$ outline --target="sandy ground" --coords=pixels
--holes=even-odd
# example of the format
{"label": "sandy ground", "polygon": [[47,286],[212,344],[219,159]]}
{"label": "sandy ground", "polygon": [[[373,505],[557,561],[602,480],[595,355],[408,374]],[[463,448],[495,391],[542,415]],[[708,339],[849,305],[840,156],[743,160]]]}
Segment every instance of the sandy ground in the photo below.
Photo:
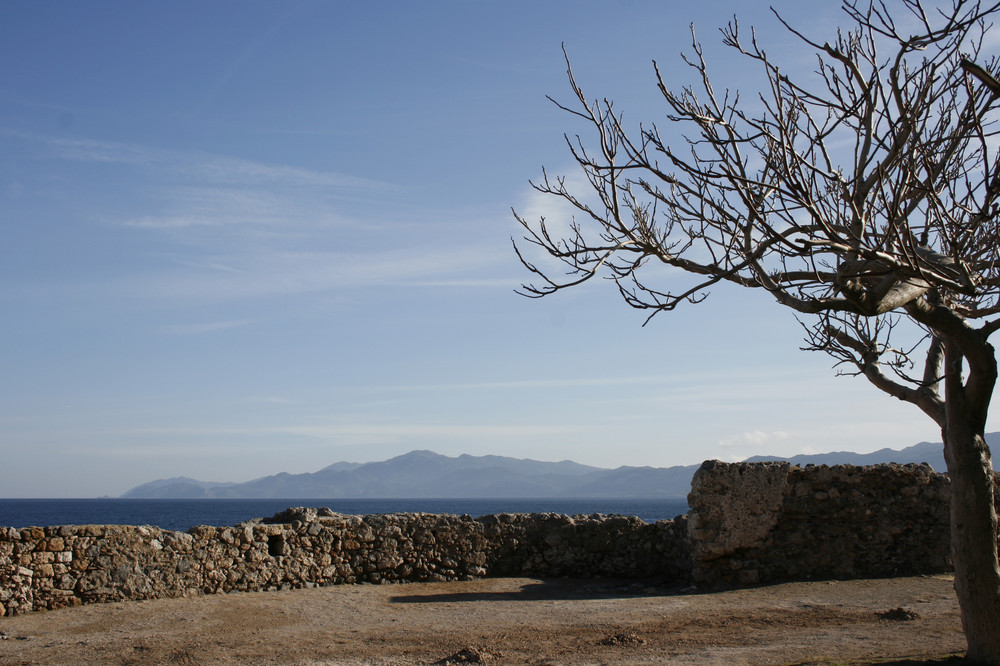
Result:
{"label": "sandy ground", "polygon": [[715,593],[663,589],[625,581],[585,581],[566,579],[488,579],[457,583],[340,586],[277,592],[237,594],[96,605],[0,618],[0,664],[419,664],[477,662],[511,664],[790,664],[918,659],[960,653],[965,647],[951,578],[938,576],[876,580],[794,583]]}

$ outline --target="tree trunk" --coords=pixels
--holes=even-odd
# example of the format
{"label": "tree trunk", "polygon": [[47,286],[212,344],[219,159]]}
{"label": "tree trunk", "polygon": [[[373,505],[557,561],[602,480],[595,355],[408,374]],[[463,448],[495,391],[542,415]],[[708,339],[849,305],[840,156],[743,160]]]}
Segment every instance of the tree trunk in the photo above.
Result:
{"label": "tree trunk", "polygon": [[990,453],[984,438],[984,428],[973,425],[978,419],[948,399],[948,421],[943,433],[946,460],[951,482],[951,516],[952,550],[955,575],[955,587],[961,611],[962,624],[968,647],[967,658],[970,662],[1000,665],[1000,568],[997,545],[997,516],[994,503],[994,483]]}

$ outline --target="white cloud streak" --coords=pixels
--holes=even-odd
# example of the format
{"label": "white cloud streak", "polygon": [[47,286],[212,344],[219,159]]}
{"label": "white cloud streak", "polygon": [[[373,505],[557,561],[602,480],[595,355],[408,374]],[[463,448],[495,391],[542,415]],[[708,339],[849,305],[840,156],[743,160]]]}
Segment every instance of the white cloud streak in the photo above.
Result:
{"label": "white cloud streak", "polygon": [[[422,384],[372,387],[376,390],[399,391],[457,390],[507,390],[617,386],[643,386],[656,385],[686,393],[698,386],[705,386],[731,393],[763,393],[776,388],[788,387],[791,382],[815,383],[816,377],[812,371],[794,369],[783,372],[756,372],[725,371],[669,374],[590,377],[571,377],[451,384]],[[648,400],[660,400],[660,394],[649,394]]]}
{"label": "white cloud streak", "polygon": [[171,325],[164,328],[165,332],[172,335],[198,335],[226,330],[244,326],[250,323],[249,321],[227,321],[225,322],[216,322],[192,324],[185,324]]}
{"label": "white cloud streak", "polygon": [[397,440],[413,438],[428,438],[465,440],[475,438],[519,438],[540,436],[563,435],[580,431],[584,427],[564,426],[493,424],[453,425],[447,424],[395,424],[391,425],[359,423],[332,425],[296,425],[253,427],[232,426],[210,427],[153,427],[132,429],[122,433],[135,436],[160,435],[187,437],[243,436],[247,437],[289,435],[321,439],[367,440]]}
{"label": "white cloud streak", "polygon": [[289,198],[274,193],[242,188],[200,187],[191,186],[174,188],[166,193],[177,212],[160,215],[147,215],[125,220],[123,225],[146,229],[182,229],[186,227],[234,225],[269,225],[285,220],[299,224],[316,216],[306,214],[302,206]]}
{"label": "white cloud streak", "polygon": [[4,134],[43,143],[61,159],[95,163],[120,164],[152,168],[163,168],[190,176],[217,182],[260,183],[281,183],[338,188],[381,190],[396,189],[388,183],[337,172],[314,170],[286,165],[280,165],[197,152],[186,152],[127,143],[42,136],[5,129]]}
{"label": "white cloud streak", "polygon": [[[195,269],[151,277],[145,284],[137,284],[138,289],[151,291],[165,297],[204,300],[302,294],[366,287],[447,286],[463,286],[463,278],[459,277],[452,281],[444,277],[450,275],[462,275],[475,271],[493,259],[493,251],[414,248],[365,253],[313,252],[259,252],[211,258],[205,265]],[[510,287],[507,280],[487,280],[488,285]]]}
{"label": "white cloud streak", "polygon": [[718,443],[720,447],[748,446],[759,447],[787,440],[790,436],[788,432],[780,431],[766,432],[755,430],[756,431],[745,432],[738,435],[720,440]]}
{"label": "white cloud streak", "polygon": [[510,390],[610,386],[664,384],[678,381],[678,377],[666,375],[648,376],[602,377],[567,378],[485,382],[454,384],[434,384],[406,385],[387,387],[376,387],[376,390],[403,391],[421,392],[430,390],[449,391],[482,390]]}
{"label": "white cloud streak", "polygon": [[[140,168],[149,175],[139,186],[141,214],[119,214],[103,209],[97,214],[104,225],[123,227],[157,242],[157,256],[174,266],[144,266],[118,287],[126,293],[198,300],[263,297],[313,293],[372,286],[514,288],[517,278],[483,274],[503,265],[502,274],[513,270],[509,247],[491,244],[467,245],[453,234],[443,213],[429,224],[397,200],[404,190],[387,183],[342,173],[123,143],[53,137],[0,129],[0,133],[40,145],[57,159]],[[464,220],[470,211],[455,211],[450,214]],[[106,281],[96,288],[109,290]]]}

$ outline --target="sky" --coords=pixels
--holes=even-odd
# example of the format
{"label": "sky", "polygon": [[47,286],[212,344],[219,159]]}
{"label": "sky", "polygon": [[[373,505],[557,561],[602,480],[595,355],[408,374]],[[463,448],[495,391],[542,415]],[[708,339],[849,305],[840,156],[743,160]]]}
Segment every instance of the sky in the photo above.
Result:
{"label": "sky", "polygon": [[[691,22],[721,83],[752,93],[752,68],[722,46],[718,29],[735,14],[793,71],[809,66],[811,55],[777,24],[764,3],[623,1],[259,2],[0,1],[0,364],[0,497],[114,497],[143,482],[181,475],[208,481],[244,481],[279,472],[308,473],[339,461],[373,462],[415,450],[581,462],[602,467],[689,465],[709,459],[903,447],[941,438],[936,426],[916,408],[883,395],[859,378],[837,377],[830,357],[801,351],[802,332],[793,315],[763,294],[720,288],[706,302],[657,317],[643,328],[644,313],[629,309],[606,280],[535,301],[514,293],[530,277],[517,260],[510,239],[521,237],[511,209],[529,217],[563,214],[528,185],[546,171],[578,179],[563,138],[587,129],[545,97],[570,102],[563,43],[587,97],[609,97],[634,125],[663,119],[651,61],[674,87],[695,82],[679,55],[690,50]],[[842,20],[836,3],[776,2],[775,6],[791,23],[825,40]]]}

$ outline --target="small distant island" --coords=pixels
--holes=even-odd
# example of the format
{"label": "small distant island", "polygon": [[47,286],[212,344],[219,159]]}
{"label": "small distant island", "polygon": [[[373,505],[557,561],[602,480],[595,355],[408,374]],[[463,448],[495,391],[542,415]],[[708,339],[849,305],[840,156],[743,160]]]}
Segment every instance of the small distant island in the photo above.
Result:
{"label": "small distant island", "polygon": [[[158,480],[140,485],[123,494],[122,499],[262,499],[277,498],[326,499],[333,498],[654,498],[685,497],[689,491],[692,477],[699,465],[676,466],[664,468],[624,466],[612,469],[589,466],[570,461],[548,462],[489,455],[483,456],[462,455],[451,457],[424,450],[415,451],[383,461],[366,463],[338,462],[316,472],[299,474],[280,473],[245,482],[208,482],[182,477]],[[829,464],[928,463],[937,471],[945,471],[941,443],[923,442],[900,450],[884,449],[868,454],[838,452],[782,458],[759,456],[748,458],[748,462],[787,460],[794,464]],[[1000,444],[1000,432],[986,435],[992,449]]]}

